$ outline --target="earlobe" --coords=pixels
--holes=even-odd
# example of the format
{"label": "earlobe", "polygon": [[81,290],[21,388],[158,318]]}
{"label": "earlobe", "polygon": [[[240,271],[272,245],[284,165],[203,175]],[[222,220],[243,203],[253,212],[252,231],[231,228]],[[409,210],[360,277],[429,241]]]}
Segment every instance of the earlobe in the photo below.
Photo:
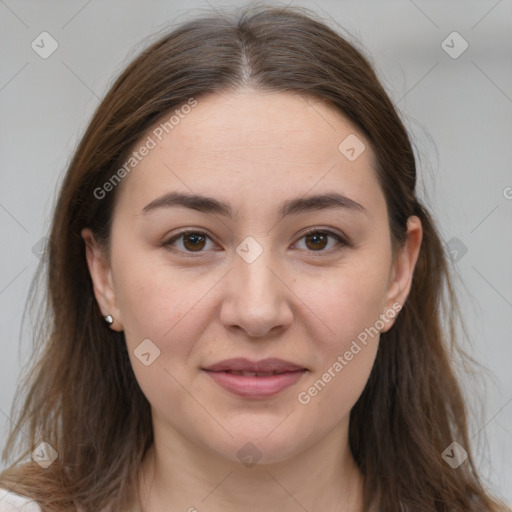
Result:
{"label": "earlobe", "polygon": [[[401,309],[407,299],[412,285],[414,270],[419,256],[423,233],[420,219],[416,216],[412,216],[408,218],[407,238],[405,243],[397,252],[392,271],[392,278],[389,285],[386,301],[385,310],[396,309],[398,304]],[[394,323],[393,319],[381,332],[387,332]]]}
{"label": "earlobe", "polygon": [[85,228],[81,231],[81,235],[85,242],[86,259],[93,286],[95,297],[99,307],[102,317],[112,316],[114,321],[110,325],[110,329],[122,331],[121,319],[117,305],[115,290],[113,284],[111,269],[107,257],[105,256],[103,247],[95,240],[94,235],[89,228]]}

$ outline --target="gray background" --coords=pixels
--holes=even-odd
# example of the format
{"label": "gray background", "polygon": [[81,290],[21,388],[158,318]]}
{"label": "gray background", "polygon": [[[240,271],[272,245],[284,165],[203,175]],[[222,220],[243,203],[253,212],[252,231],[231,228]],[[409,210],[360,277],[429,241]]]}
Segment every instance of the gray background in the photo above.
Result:
{"label": "gray background", "polygon": [[[490,488],[512,504],[512,373],[509,368],[512,357],[512,154],[512,45],[510,39],[512,24],[512,1],[348,1],[320,0],[291,3],[308,7],[322,14],[333,27],[344,26],[365,48],[414,138],[420,167],[420,194],[434,213],[444,240],[453,249],[453,265],[470,338],[461,340],[467,351],[488,368],[478,387],[468,381],[465,386],[470,405],[474,406],[471,433],[479,467]],[[20,337],[21,317],[31,279],[39,261],[34,247],[47,233],[55,195],[72,153],[95,108],[109,86],[133,56],[146,45],[145,37],[207,10],[220,7],[221,3],[188,1],[46,1],[0,0],[0,227],[1,231],[0,274],[0,447],[4,446],[16,383],[29,352],[30,340]],[[44,60],[30,46],[43,30],[49,32],[59,45],[52,55]],[[470,46],[457,58],[453,58],[442,48],[442,42],[456,30]],[[460,39],[447,39],[452,53],[462,48]],[[235,6],[246,2],[233,2],[222,5]]]}

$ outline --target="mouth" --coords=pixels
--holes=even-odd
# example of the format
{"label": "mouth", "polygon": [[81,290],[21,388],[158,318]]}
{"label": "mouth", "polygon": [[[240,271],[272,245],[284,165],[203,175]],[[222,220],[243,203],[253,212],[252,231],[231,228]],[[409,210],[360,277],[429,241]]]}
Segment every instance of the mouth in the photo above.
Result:
{"label": "mouth", "polygon": [[202,369],[217,385],[235,395],[245,398],[262,399],[274,396],[298,382],[309,371],[305,367],[279,359],[268,359],[257,362],[252,362],[246,359],[238,358],[224,361],[215,365]]}
{"label": "mouth", "polygon": [[235,375],[255,377],[267,377],[275,375],[281,375],[285,373],[291,373],[289,372],[284,372],[286,371],[281,372],[277,371],[271,372],[261,372],[245,371],[231,370],[227,370],[223,372],[225,373]]}

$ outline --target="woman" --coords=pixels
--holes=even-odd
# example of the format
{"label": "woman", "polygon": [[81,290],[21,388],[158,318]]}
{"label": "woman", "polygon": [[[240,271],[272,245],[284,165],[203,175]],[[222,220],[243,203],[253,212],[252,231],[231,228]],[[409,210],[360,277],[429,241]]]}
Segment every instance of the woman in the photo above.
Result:
{"label": "woman", "polygon": [[[440,308],[454,302],[443,246],[430,215],[415,195],[416,163],[406,130],[367,60],[353,46],[304,9],[255,8],[233,17],[213,16],[186,23],[152,45],[130,64],[100,104],[71,162],[56,207],[49,241],[48,280],[49,330],[41,335],[44,352],[25,385],[29,393],[16,423],[29,435],[22,455],[0,475],[0,511],[27,503],[37,511],[296,511],[496,511],[508,509],[487,493],[477,474],[469,446],[465,407],[448,355],[453,331],[443,332]],[[12,429],[4,455],[12,454],[19,432]],[[443,305],[444,289],[450,301]]]}

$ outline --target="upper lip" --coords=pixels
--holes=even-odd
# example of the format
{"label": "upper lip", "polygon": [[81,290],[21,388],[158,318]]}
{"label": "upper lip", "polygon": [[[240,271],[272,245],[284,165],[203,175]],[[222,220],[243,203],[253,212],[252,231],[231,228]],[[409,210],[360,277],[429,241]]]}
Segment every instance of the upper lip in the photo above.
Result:
{"label": "upper lip", "polygon": [[301,370],[306,370],[306,368],[288,361],[277,358],[269,358],[257,361],[251,361],[245,358],[233,358],[224,360],[202,369],[209,371],[235,371],[258,372],[285,372]]}

